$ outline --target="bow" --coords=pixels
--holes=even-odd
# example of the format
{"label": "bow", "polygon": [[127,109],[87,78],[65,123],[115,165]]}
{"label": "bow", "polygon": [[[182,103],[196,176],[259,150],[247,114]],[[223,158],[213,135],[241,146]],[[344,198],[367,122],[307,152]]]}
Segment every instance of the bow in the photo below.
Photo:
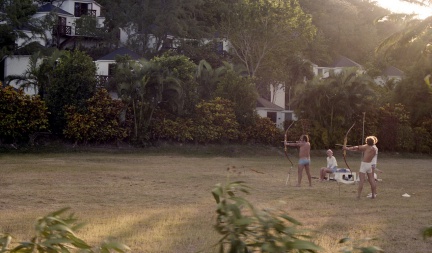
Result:
{"label": "bow", "polygon": [[352,178],[352,171],[347,162],[346,157],[346,150],[348,138],[348,135],[352,128],[354,127],[355,123],[349,128],[349,129],[346,134],[344,138],[343,149],[343,158],[346,165],[349,170],[350,170],[351,176]]}
{"label": "bow", "polygon": [[284,137],[284,152],[286,157],[289,161],[291,164],[291,166],[288,172],[287,178],[286,181],[286,186],[288,182],[290,177],[290,172],[294,165],[288,155],[287,146],[285,143],[287,142],[288,136],[288,132],[291,127],[292,127],[295,122],[294,120],[287,129],[286,129]]}

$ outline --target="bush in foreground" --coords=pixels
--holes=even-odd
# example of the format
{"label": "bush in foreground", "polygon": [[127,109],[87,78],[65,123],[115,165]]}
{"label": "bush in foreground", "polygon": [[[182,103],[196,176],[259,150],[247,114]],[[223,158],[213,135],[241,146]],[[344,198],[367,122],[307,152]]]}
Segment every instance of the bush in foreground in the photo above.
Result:
{"label": "bush in foreground", "polygon": [[58,211],[51,213],[44,217],[38,219],[35,227],[36,233],[34,237],[28,242],[21,242],[16,246],[12,248],[12,236],[7,234],[3,235],[0,234],[0,253],[41,253],[45,252],[54,253],[68,253],[72,252],[93,253],[103,253],[118,252],[122,253],[130,251],[129,247],[120,243],[109,241],[103,242],[101,245],[93,247],[88,244],[83,240],[76,236],[75,231],[80,228],[84,224],[77,224],[77,219],[71,214],[67,217],[61,217],[70,208],[65,208]]}

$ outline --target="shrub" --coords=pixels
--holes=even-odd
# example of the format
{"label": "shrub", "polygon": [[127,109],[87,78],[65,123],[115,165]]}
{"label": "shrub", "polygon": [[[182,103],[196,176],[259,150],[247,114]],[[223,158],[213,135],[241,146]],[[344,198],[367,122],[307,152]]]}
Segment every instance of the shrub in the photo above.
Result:
{"label": "shrub", "polygon": [[255,120],[255,124],[247,126],[244,132],[245,135],[244,138],[249,141],[253,141],[257,143],[275,145],[275,146],[280,145],[283,139],[283,135],[281,130],[276,127],[274,122],[273,122],[268,118],[264,118],[256,116]]}
{"label": "shrub", "polygon": [[49,117],[51,130],[55,133],[62,133],[66,124],[65,115],[65,106],[75,106],[81,109],[83,108],[86,100],[93,96],[96,90],[96,66],[90,57],[79,51],[75,51],[73,52],[67,52],[58,59],[58,63],[53,70],[53,79],[47,89],[47,105],[50,113]]}
{"label": "shrub", "polygon": [[16,91],[10,86],[0,90],[0,139],[7,142],[12,143],[28,141],[30,135],[36,132],[45,131],[48,129],[48,125],[47,108],[44,102],[40,98],[39,96],[33,96],[25,95],[22,89]]}
{"label": "shrub", "polygon": [[195,123],[192,131],[194,140],[200,143],[231,141],[237,140],[239,135],[239,125],[236,119],[234,111],[234,104],[229,100],[220,98],[216,98],[207,102],[204,101],[198,104],[195,109],[194,123]]}
{"label": "shrub", "polygon": [[248,193],[249,189],[242,181],[228,183],[223,185],[218,184],[212,191],[213,196],[217,204],[217,211],[215,230],[223,237],[218,241],[219,252],[288,252],[318,252],[321,248],[310,241],[310,237],[306,235],[307,231],[297,229],[301,223],[284,213],[277,214],[264,210],[257,210],[252,204],[242,197],[236,196],[237,192]]}
{"label": "shrub", "polygon": [[110,241],[103,242],[100,246],[92,247],[83,240],[76,236],[75,231],[83,225],[81,224],[77,224],[77,219],[71,214],[67,217],[61,217],[70,208],[65,208],[52,213],[51,213],[44,217],[38,219],[35,227],[36,231],[36,235],[28,242],[21,242],[15,247],[11,248],[12,237],[8,234],[4,235],[0,235],[0,253],[43,253],[48,252],[53,253],[76,252],[83,252],[90,253],[103,252],[107,253],[112,251],[119,252],[125,252],[130,251],[129,247],[118,242]]}
{"label": "shrub", "polygon": [[104,142],[122,140],[128,137],[130,134],[129,120],[125,119],[121,119],[121,114],[126,110],[126,106],[119,100],[113,100],[105,89],[100,89],[93,97],[87,100],[86,104],[86,108],[83,113],[79,112],[77,107],[73,106],[66,106],[66,115],[67,125],[64,131],[65,137],[77,142]]}
{"label": "shrub", "polygon": [[[277,212],[273,212],[266,210],[258,210],[249,202],[245,198],[238,196],[238,193],[244,193],[248,194],[250,188],[241,181],[235,182],[227,182],[225,185],[217,184],[211,192],[217,204],[216,211],[217,214],[214,226],[216,230],[222,237],[217,244],[220,253],[228,252],[233,253],[262,252],[274,253],[285,252],[317,252],[323,249],[312,241],[309,230],[298,229],[302,224],[282,211]],[[340,252],[349,253],[357,252],[368,253],[374,253],[383,252],[383,250],[375,246],[362,246],[363,243],[372,239],[354,240],[347,238],[343,238],[338,242],[345,245]],[[431,227],[427,227],[422,233],[425,239],[432,236]]]}
{"label": "shrub", "polygon": [[192,131],[194,124],[193,120],[189,118],[180,118],[166,112],[167,111],[160,110],[155,113],[155,116],[151,124],[150,129],[152,135],[152,139],[157,140],[164,140],[184,142],[191,141],[193,140]]}

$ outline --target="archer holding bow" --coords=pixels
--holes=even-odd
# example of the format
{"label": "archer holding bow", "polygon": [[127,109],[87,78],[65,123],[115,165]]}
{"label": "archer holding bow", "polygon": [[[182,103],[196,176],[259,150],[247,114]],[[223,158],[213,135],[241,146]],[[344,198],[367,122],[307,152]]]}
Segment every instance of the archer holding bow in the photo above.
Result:
{"label": "archer holding bow", "polygon": [[371,198],[375,198],[376,194],[376,186],[374,181],[374,177],[372,169],[372,161],[376,153],[376,149],[374,148],[376,137],[372,136],[369,136],[365,138],[366,144],[359,146],[346,147],[346,143],[343,147],[344,150],[353,151],[360,151],[364,152],[364,155],[361,164],[359,172],[359,179],[360,179],[358,187],[358,192],[357,199],[360,199],[361,194],[365,180],[366,173],[367,173],[369,182],[371,186],[372,194]]}
{"label": "archer holding bow", "polygon": [[312,186],[312,183],[310,171],[310,144],[308,135],[301,135],[299,141],[292,143],[286,141],[284,142],[285,146],[292,146],[299,147],[299,153],[298,174],[298,182],[296,186],[300,188],[302,177],[303,167],[306,171],[306,173],[308,177],[309,185],[310,186]]}

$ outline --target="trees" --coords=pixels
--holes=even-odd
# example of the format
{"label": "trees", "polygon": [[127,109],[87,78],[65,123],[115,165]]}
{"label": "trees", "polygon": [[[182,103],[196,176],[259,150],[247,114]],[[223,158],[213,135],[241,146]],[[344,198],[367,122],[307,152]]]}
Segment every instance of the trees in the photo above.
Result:
{"label": "trees", "polygon": [[[165,80],[165,87],[162,91],[162,100],[160,101],[161,105],[177,114],[184,114],[189,115],[193,114],[195,106],[199,101],[199,97],[197,91],[197,87],[198,85],[195,78],[196,66],[189,58],[183,55],[167,52],[161,56],[154,57],[151,62],[157,65],[160,72]],[[174,80],[176,80],[174,86],[169,86]],[[176,90],[175,91],[174,87],[181,88]]]}
{"label": "trees", "polygon": [[62,133],[65,126],[64,107],[67,105],[73,105],[80,109],[84,108],[86,100],[93,96],[96,89],[96,66],[90,57],[79,51],[74,51],[72,52],[67,52],[58,59],[52,73],[52,80],[49,87],[47,87],[47,105],[50,112],[49,116],[51,129],[58,134]]}
{"label": "trees", "polygon": [[270,58],[277,56],[282,57],[294,52],[299,51],[306,42],[311,40],[315,33],[315,29],[311,22],[311,17],[303,12],[297,0],[275,1],[270,0],[254,1],[245,0],[236,2],[230,5],[229,11],[224,15],[219,28],[223,36],[229,39],[238,61],[245,65],[250,76],[254,77],[263,66],[278,63]]}
{"label": "trees", "polygon": [[48,127],[47,109],[45,103],[38,97],[32,97],[25,95],[22,90],[16,91],[11,87],[0,88],[0,127],[2,130],[0,133],[0,142],[13,143],[28,141],[31,134],[41,131],[46,131]]}
{"label": "trees", "polygon": [[321,128],[325,133],[323,136],[328,136],[328,143],[326,138],[322,138],[320,145],[330,146],[340,139],[345,129],[355,121],[356,117],[364,112],[373,112],[376,107],[376,95],[370,87],[372,80],[367,76],[358,74],[355,69],[350,69],[337,74],[332,74],[329,78],[321,80],[315,79],[307,84],[303,87],[298,87],[293,98],[293,105],[295,109],[296,115],[303,119],[313,119]]}
{"label": "trees", "polygon": [[234,109],[237,120],[242,127],[246,126],[253,123],[255,112],[256,105],[256,101],[258,96],[253,79],[249,77],[243,77],[234,72],[235,71],[230,70],[223,76],[218,84],[216,89],[214,93],[214,96],[223,98],[231,101],[235,103]]}
{"label": "trees", "polygon": [[28,88],[32,87],[42,99],[44,99],[47,91],[47,87],[49,87],[51,82],[53,78],[53,71],[59,58],[64,54],[64,51],[60,51],[56,49],[54,51],[48,52],[48,56],[45,55],[47,52],[38,51],[30,56],[29,63],[25,72],[21,75],[12,75],[7,77],[7,84],[13,81],[17,82],[21,88]]}
{"label": "trees", "polygon": [[[170,59],[170,57],[153,59],[152,61],[143,60],[139,61],[133,61],[128,58],[119,57],[117,60],[115,75],[112,81],[117,88],[118,93],[123,101],[131,107],[134,120],[133,129],[133,139],[137,142],[142,143],[150,138],[148,130],[152,120],[155,109],[161,107],[177,114],[182,112],[185,99],[184,93],[183,80],[191,74],[186,71],[189,65],[183,66],[176,61],[182,61],[183,58],[178,58]],[[173,65],[167,64],[173,61]]]}
{"label": "trees", "polygon": [[[115,28],[122,28],[130,37],[128,43],[132,49],[148,57],[159,55],[170,48],[172,40],[171,35],[177,38],[198,39],[209,37],[209,31],[211,27],[205,25],[207,17],[206,10],[203,6],[203,1],[197,0],[183,1],[179,0],[169,1],[152,0],[136,1],[129,0],[127,1],[105,0],[105,5],[107,9],[105,15],[110,27]],[[154,42],[153,48],[148,46]]]}
{"label": "trees", "polygon": [[4,0],[0,0],[0,39],[0,61],[4,60],[4,57],[12,53],[18,49],[15,45],[17,39],[26,39],[28,35],[18,30],[26,26],[31,32],[35,27],[31,25],[28,25],[32,23],[29,23],[31,17],[36,11],[36,6],[34,5],[32,0],[10,1]]}

